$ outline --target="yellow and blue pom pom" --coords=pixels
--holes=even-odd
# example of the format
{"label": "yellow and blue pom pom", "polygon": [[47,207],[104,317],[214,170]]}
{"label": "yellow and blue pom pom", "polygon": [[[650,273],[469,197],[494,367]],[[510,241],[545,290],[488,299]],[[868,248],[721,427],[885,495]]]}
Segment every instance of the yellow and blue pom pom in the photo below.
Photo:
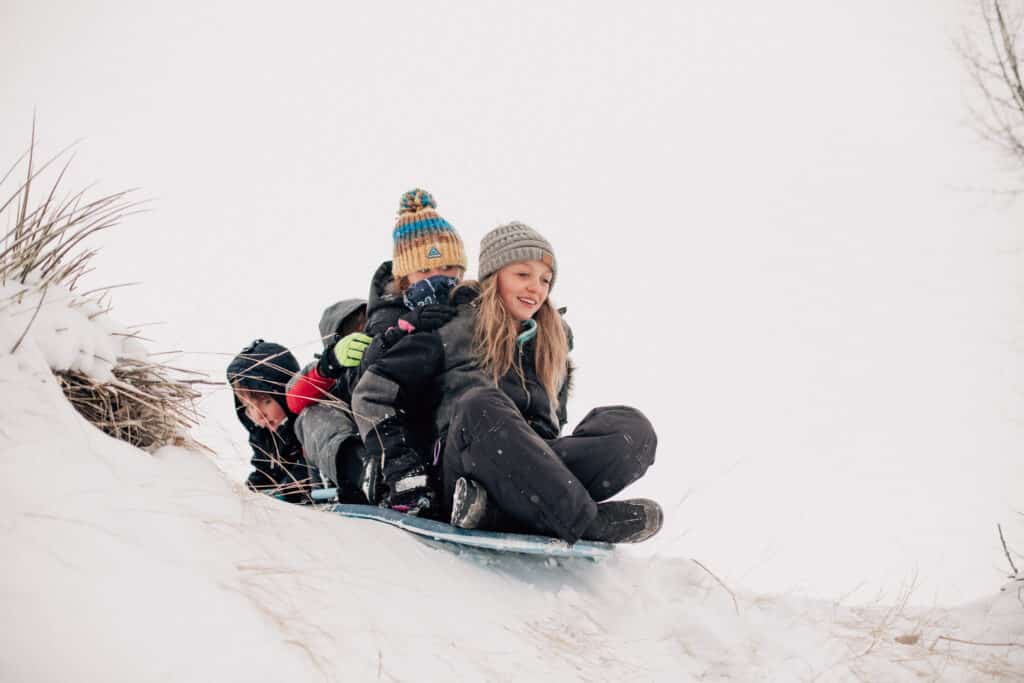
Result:
{"label": "yellow and blue pom pom", "polygon": [[430,193],[422,189],[416,188],[403,194],[400,204],[400,213],[414,212],[419,211],[425,208],[436,208],[436,202]]}

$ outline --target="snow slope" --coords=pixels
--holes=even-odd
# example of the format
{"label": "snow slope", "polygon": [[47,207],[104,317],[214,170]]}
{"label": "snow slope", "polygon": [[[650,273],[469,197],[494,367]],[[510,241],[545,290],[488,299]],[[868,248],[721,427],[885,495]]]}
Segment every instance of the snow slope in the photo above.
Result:
{"label": "snow slope", "polygon": [[[918,570],[914,604],[957,604],[985,596],[1007,571],[995,524],[1020,548],[1024,543],[1024,296],[1023,205],[991,191],[1018,186],[1015,169],[973,133],[969,111],[982,105],[953,42],[976,28],[978,3],[959,0],[586,3],[426,2],[265,4],[231,0],[142,3],[129,0],[7,0],[0,4],[0,158],[11,164],[26,148],[36,110],[40,160],[84,136],[64,181],[68,188],[141,189],[136,198],[154,200],[123,229],[96,235],[98,285],[146,282],[116,290],[117,316],[159,338],[160,348],[187,351],[177,364],[221,379],[230,357],[257,336],[284,344],[304,363],[321,347],[315,322],[332,301],[366,294],[371,273],[391,252],[395,211],[400,194],[418,184],[435,194],[441,214],[461,232],[473,276],[482,235],[501,221],[525,220],[553,242],[561,265],[554,297],[574,329],[577,380],[568,420],[573,426],[594,406],[624,404],[643,410],[659,432],[658,463],[629,493],[659,499],[668,511],[670,527],[643,550],[706,559],[726,584],[833,599],[863,586],[850,600],[895,599],[901,582]],[[217,450],[219,465],[241,479],[248,457],[228,394],[210,392],[196,437]]]}
{"label": "snow slope", "polygon": [[553,561],[438,549],[392,528],[294,506],[248,492],[227,479],[210,456],[169,446],[150,454],[111,439],[86,423],[65,401],[50,372],[51,359],[74,357],[76,349],[108,343],[114,326],[103,313],[62,332],[45,322],[63,317],[68,298],[50,296],[14,354],[9,340],[20,337],[36,304],[0,307],[0,541],[5,549],[0,576],[0,681],[559,680],[615,681],[744,680],[792,681],[1019,680],[1024,676],[1024,610],[1018,581],[978,602],[950,610],[878,605],[856,607],[786,595],[758,595],[718,582],[714,558],[646,557],[627,547],[607,562]]}

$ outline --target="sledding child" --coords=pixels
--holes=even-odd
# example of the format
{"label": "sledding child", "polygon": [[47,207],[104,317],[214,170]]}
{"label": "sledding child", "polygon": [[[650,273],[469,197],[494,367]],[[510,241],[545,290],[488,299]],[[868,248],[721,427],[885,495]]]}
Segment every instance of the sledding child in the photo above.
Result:
{"label": "sledding child", "polygon": [[[337,486],[340,502],[394,504],[398,506],[415,497],[422,487],[407,488],[404,496],[398,496],[381,481],[380,452],[370,458],[357,432],[350,407],[351,391],[366,364],[359,363],[364,356],[380,355],[385,333],[399,324],[409,329],[431,330],[451,319],[455,310],[446,305],[448,291],[461,280],[466,266],[462,242],[451,226],[436,213],[436,203],[428,192],[418,189],[403,194],[395,229],[394,260],[382,263],[371,280],[369,303],[356,299],[339,302],[325,310],[320,322],[320,331],[325,347],[318,361],[306,367],[287,388],[288,410],[298,415],[296,431],[309,459]],[[410,440],[412,452],[404,460],[392,462],[391,474],[398,462],[404,474],[415,470],[417,476],[426,472],[430,455],[417,452],[415,444],[432,444],[432,403],[402,396],[402,408],[413,436],[426,429],[426,433]],[[366,351],[376,335],[378,342]]]}
{"label": "sledding child", "polygon": [[448,292],[463,279],[466,269],[465,251],[461,238],[451,225],[437,213],[437,202],[427,190],[417,188],[403,194],[393,232],[393,259],[381,264],[372,278],[368,306],[367,334],[375,337],[400,324],[412,326],[422,331],[437,328],[455,314],[446,304]]}
{"label": "sledding child", "polygon": [[[427,190],[413,189],[402,196],[393,234],[393,260],[378,267],[371,284],[366,332],[375,338],[365,355],[359,371],[364,371],[386,352],[392,342],[415,330],[422,334],[431,333],[455,316],[455,309],[448,305],[448,294],[463,278],[466,268],[465,250],[461,239],[450,223],[437,213],[437,203]],[[430,515],[439,486],[433,448],[435,441],[433,414],[441,396],[427,389],[423,391],[402,392],[390,397],[389,410],[401,416],[403,428],[401,441],[383,459],[378,439],[366,444],[367,451],[379,465],[382,483],[380,504],[416,514]],[[383,374],[398,387],[406,374],[419,375],[419,367],[383,360],[377,367],[377,375],[369,380],[372,385]]]}
{"label": "sledding child", "polygon": [[232,389],[237,417],[249,433],[249,442],[253,452],[251,462],[254,469],[247,479],[247,486],[252,490],[265,493],[293,503],[310,503],[309,490],[320,483],[317,470],[307,464],[295,432],[295,415],[288,408],[285,398],[285,390],[288,383],[299,370],[298,363],[289,350],[278,344],[258,339],[244,349],[232,360],[227,369],[227,380]]}
{"label": "sledding child", "polygon": [[450,302],[458,308],[456,317],[432,334],[411,333],[396,341],[367,368],[352,397],[356,420],[368,450],[380,452],[385,463],[407,449],[403,415],[395,408],[394,395],[436,392],[441,398],[435,413],[436,448],[444,478],[440,509],[456,526],[494,528],[550,535],[572,543],[582,538],[617,543],[642,541],[654,535],[662,525],[662,510],[656,502],[647,499],[607,500],[644,474],[654,460],[657,440],[653,427],[642,413],[625,405],[593,409],[569,436],[560,437],[568,390],[570,333],[548,296],[557,276],[557,263],[550,242],[523,223],[511,223],[492,230],[481,240],[479,283],[467,283],[453,292]]}
{"label": "sledding child", "polygon": [[361,358],[372,338],[363,333],[366,321],[366,301],[361,299],[346,299],[333,304],[324,310],[319,323],[319,331],[324,346],[320,356],[295,375],[288,385],[286,399],[289,412],[295,414],[295,432],[307,459],[328,480],[327,485],[336,488],[339,502],[365,504],[375,499],[376,479],[375,468],[369,463],[351,413],[350,404],[352,383]]}

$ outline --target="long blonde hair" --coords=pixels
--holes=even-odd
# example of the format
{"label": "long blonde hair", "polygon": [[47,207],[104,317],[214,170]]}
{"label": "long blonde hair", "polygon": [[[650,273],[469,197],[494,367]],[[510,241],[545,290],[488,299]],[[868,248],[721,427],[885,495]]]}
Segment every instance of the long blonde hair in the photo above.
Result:
{"label": "long blonde hair", "polygon": [[[473,348],[478,365],[497,382],[514,366],[521,380],[525,380],[518,358],[517,339],[521,331],[519,322],[510,315],[499,297],[496,274],[488,277],[479,283],[480,295],[476,302],[477,313],[474,325]],[[538,379],[548,396],[552,406],[557,406],[559,391],[567,378],[568,356],[568,340],[560,314],[548,298],[534,316],[537,326],[537,334],[534,340],[534,365]]]}

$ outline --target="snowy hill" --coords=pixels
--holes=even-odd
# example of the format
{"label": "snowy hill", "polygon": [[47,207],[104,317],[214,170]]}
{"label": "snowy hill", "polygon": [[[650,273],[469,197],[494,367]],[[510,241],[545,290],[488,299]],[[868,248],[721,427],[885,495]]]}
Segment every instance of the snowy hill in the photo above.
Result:
{"label": "snowy hill", "polygon": [[[500,680],[675,681],[1020,680],[1024,671],[1024,606],[1017,586],[956,609],[916,609],[899,604],[858,607],[785,596],[756,595],[720,582],[707,566],[684,558],[644,557],[628,547],[606,562],[550,561],[438,549],[390,527],[338,517],[252,494],[226,478],[210,455],[169,446],[150,454],[108,437],[84,421],[65,400],[50,371],[53,358],[73,358],[75,348],[109,342],[112,326],[106,314],[85,317],[72,336],[59,329],[67,299],[49,296],[29,325],[36,298],[0,308],[0,540],[6,550],[0,568],[0,681],[325,681]],[[14,354],[11,344],[28,329]]]}

